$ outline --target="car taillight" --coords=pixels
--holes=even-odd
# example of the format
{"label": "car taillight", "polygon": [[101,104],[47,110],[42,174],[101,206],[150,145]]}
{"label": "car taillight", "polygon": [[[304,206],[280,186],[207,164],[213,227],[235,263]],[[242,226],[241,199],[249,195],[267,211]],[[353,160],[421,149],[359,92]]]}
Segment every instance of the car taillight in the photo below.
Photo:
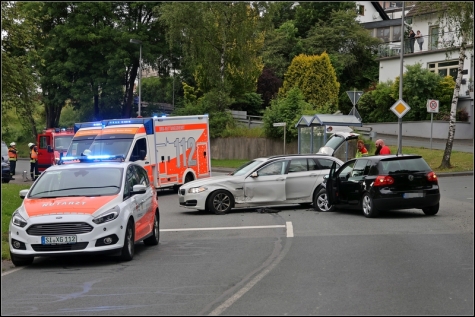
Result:
{"label": "car taillight", "polygon": [[374,183],[374,186],[386,186],[391,185],[395,182],[394,181],[393,177],[385,175],[378,175]]}
{"label": "car taillight", "polygon": [[433,182],[438,182],[438,179],[436,174],[432,171],[428,173],[426,177],[427,177],[428,181]]}

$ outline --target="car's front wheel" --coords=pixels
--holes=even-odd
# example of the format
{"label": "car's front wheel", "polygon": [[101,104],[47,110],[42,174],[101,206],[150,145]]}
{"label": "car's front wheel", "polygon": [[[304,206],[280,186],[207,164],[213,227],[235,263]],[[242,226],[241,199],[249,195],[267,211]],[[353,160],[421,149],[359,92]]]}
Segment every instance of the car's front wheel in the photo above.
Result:
{"label": "car's front wheel", "polygon": [[216,214],[225,214],[231,210],[233,201],[232,195],[228,192],[224,190],[220,190],[213,192],[210,197],[208,203],[208,209]]}
{"label": "car's front wheel", "polygon": [[144,240],[144,244],[147,245],[158,245],[159,243],[159,223],[160,219],[159,217],[159,213],[158,210],[155,214],[154,221],[154,223],[152,231],[152,235]]}
{"label": "car's front wheel", "polygon": [[334,206],[329,204],[328,202],[328,198],[327,193],[325,188],[323,188],[315,195],[314,200],[314,206],[315,210],[320,211],[332,211],[334,210]]}
{"label": "car's front wheel", "polygon": [[434,215],[438,213],[439,209],[439,203],[436,204],[436,205],[428,207],[422,209],[424,213],[424,214],[429,215]]}
{"label": "car's front wheel", "polygon": [[15,255],[10,252],[10,257],[13,264],[18,267],[20,266],[24,266],[32,264],[34,260],[34,257],[20,257]]}
{"label": "car's front wheel", "polygon": [[378,216],[379,215],[379,211],[374,207],[373,199],[371,197],[368,193],[366,193],[363,195],[362,202],[362,206],[363,212],[365,217],[369,218],[373,218]]}
{"label": "car's front wheel", "polygon": [[124,239],[124,244],[121,253],[121,260],[125,261],[129,261],[133,259],[134,255],[134,246],[135,248],[134,241],[134,224],[132,220],[129,220],[128,224],[127,225],[125,234]]}

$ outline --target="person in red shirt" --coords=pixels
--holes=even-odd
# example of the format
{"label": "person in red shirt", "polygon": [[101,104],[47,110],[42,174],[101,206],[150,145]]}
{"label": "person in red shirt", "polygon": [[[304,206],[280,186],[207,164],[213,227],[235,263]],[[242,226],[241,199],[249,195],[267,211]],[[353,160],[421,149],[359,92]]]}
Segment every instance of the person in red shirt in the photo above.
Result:
{"label": "person in red shirt", "polygon": [[385,145],[384,141],[382,139],[378,139],[375,143],[376,147],[375,155],[387,155],[392,153],[390,153],[390,149],[389,147]]}
{"label": "person in red shirt", "polygon": [[368,152],[364,144],[363,140],[358,140],[357,143],[357,147],[358,151],[356,157],[367,156],[368,154]]}

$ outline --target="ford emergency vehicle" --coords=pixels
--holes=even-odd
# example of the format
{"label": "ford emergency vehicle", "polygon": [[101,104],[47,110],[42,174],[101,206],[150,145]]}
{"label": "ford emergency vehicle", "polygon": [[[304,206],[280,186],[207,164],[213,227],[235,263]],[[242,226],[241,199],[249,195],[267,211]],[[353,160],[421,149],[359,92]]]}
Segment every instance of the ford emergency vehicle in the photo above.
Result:
{"label": "ford emergency vehicle", "polygon": [[[104,155],[123,155],[126,161],[131,161],[144,167],[147,171],[151,182],[156,189],[172,187],[177,190],[179,186],[190,181],[211,176],[211,165],[209,123],[208,115],[160,117],[102,120],[102,132],[97,135],[89,149],[92,156]],[[81,154],[77,151],[76,155]]]}
{"label": "ford emergency vehicle", "polygon": [[[124,157],[113,157],[99,158],[89,157],[77,163],[56,165],[49,168],[37,179],[30,189],[20,190],[20,197],[24,199],[22,205],[13,212],[9,227],[9,243],[11,259],[15,266],[30,265],[36,256],[60,256],[76,254],[103,254],[120,255],[122,260],[129,261],[134,257],[134,245],[141,240],[147,245],[159,245],[159,225],[160,217],[155,189],[150,183],[147,173],[144,168],[132,162],[124,162]],[[70,159],[76,160],[75,156]]]}
{"label": "ford emergency vehicle", "polygon": [[51,129],[47,129],[37,136],[38,154],[38,171],[43,172],[47,168],[58,163],[61,153],[66,153],[70,144],[71,140],[73,139],[74,133],[73,128],[53,128]]}

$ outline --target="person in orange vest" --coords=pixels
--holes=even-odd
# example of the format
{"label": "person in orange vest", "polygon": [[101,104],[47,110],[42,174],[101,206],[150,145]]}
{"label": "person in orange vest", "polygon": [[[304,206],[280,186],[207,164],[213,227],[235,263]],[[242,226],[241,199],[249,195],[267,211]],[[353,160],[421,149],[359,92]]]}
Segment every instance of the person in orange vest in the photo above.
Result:
{"label": "person in orange vest", "polygon": [[16,164],[18,157],[18,152],[16,148],[16,144],[15,142],[11,142],[8,151],[10,167],[10,175],[12,180],[14,180],[14,177],[16,168]]}
{"label": "person in orange vest", "polygon": [[36,145],[33,143],[29,143],[28,146],[30,149],[30,173],[31,179],[32,181],[36,180],[39,176],[38,165],[38,151]]}

